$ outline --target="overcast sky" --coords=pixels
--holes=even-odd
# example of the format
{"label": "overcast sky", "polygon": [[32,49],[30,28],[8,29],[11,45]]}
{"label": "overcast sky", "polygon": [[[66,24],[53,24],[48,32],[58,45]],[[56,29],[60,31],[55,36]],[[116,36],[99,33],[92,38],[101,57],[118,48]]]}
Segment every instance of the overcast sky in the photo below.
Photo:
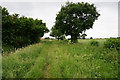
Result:
{"label": "overcast sky", "polygon": [[[46,25],[50,30],[52,26],[53,26],[55,21],[56,15],[61,8],[61,5],[65,5],[65,3],[67,0],[38,0],[40,1],[36,0],[28,0],[30,1],[26,0],[27,1],[23,0],[8,0],[2,1],[0,0],[0,5],[2,5],[2,7],[6,7],[10,13],[10,14],[17,13],[21,15],[19,16],[25,15],[23,16],[31,17],[35,19],[38,18],[38,19],[42,19],[46,24]],[[88,37],[99,38],[114,37],[118,37],[118,0],[91,0],[93,1],[87,0],[83,0],[85,2],[94,3],[97,8],[98,12],[101,14],[99,18],[95,22],[93,26],[93,29],[90,29],[86,31],[87,37],[90,38]],[[81,2],[82,0],[68,0],[70,1],[77,2]],[[49,32],[48,34],[45,34],[44,37],[48,37],[49,36]]]}

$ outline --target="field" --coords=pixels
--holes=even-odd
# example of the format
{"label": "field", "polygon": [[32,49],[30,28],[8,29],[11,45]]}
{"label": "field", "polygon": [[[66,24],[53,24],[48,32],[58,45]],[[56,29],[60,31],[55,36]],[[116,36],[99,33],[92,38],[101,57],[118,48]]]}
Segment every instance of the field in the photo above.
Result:
{"label": "field", "polygon": [[91,40],[83,40],[81,39],[77,42],[79,43],[71,44],[65,40],[64,41],[52,40],[43,40],[39,43],[35,44],[22,48],[19,49],[14,52],[9,53],[8,55],[4,55],[2,58],[2,62],[3,78],[117,78],[118,70],[118,53],[116,49],[112,49],[112,50],[104,48],[104,43],[105,39],[97,39],[98,43],[99,41],[99,46],[92,46],[89,44]]}

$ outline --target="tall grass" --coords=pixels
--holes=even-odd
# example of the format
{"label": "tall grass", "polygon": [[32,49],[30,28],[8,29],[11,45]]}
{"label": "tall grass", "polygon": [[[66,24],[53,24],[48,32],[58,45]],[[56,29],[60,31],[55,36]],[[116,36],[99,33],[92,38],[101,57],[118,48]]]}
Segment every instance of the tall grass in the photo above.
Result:
{"label": "tall grass", "polygon": [[25,48],[18,50],[14,53],[10,55],[6,56],[3,56],[3,77],[6,78],[117,78],[118,68],[118,53],[114,48],[113,50],[107,49],[102,47],[104,46],[103,44],[105,40],[101,40],[103,39],[99,40],[96,40],[99,42],[99,46],[93,46],[89,45],[89,44],[91,40],[79,40],[79,43],[71,44],[68,43],[68,41],[59,41],[55,40],[49,41],[50,40],[42,41],[41,43],[29,46]]}
{"label": "tall grass", "polygon": [[24,76],[31,68],[33,65],[34,67],[34,64],[36,60],[36,59],[39,55],[42,47],[42,44],[34,44],[36,45],[32,45],[25,48],[21,49],[18,50],[13,53],[9,54],[11,55],[3,56],[2,59],[2,64],[3,62],[2,66],[3,74],[2,73],[3,78],[20,78]]}

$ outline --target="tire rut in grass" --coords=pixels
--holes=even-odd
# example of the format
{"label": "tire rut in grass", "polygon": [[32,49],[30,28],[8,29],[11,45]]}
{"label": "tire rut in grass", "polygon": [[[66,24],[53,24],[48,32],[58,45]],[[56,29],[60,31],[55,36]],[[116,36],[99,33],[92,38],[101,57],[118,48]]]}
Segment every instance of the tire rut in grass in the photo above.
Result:
{"label": "tire rut in grass", "polygon": [[49,78],[49,64],[48,51],[50,50],[47,51],[46,62],[44,74],[44,78]]}
{"label": "tire rut in grass", "polygon": [[59,47],[55,44],[53,44],[49,49],[48,56],[48,60],[47,60],[49,64],[46,66],[46,69],[45,74],[46,74],[45,78],[61,78],[61,75],[59,63],[59,57],[58,59],[59,53],[58,55],[59,51]]}
{"label": "tire rut in grass", "polygon": [[[45,75],[45,73],[46,69],[49,70],[47,69],[48,65],[48,51],[50,50],[48,50],[51,45],[46,43],[44,43],[42,48],[41,51],[40,55],[38,57],[35,62],[34,67],[33,65],[31,69],[25,76],[25,78],[43,78],[45,77],[49,74],[47,73],[46,72],[47,75]],[[47,49],[47,50],[46,51],[46,49]]]}
{"label": "tire rut in grass", "polygon": [[46,51],[47,51],[46,54],[47,54],[46,57],[46,61],[44,73],[44,78],[49,78],[49,70],[50,68],[49,63],[50,65],[49,60],[49,51],[54,48],[50,48],[54,45],[52,44],[50,44]]}

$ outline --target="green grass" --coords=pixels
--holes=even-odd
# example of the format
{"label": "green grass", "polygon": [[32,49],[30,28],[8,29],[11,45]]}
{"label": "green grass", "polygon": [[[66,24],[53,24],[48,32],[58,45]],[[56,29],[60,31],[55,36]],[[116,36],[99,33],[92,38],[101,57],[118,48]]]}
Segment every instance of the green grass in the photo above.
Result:
{"label": "green grass", "polygon": [[91,40],[78,40],[78,43],[72,44],[65,42],[67,41],[48,40],[44,40],[41,42],[37,44],[34,44],[24,48],[17,50],[14,52],[8,55],[4,55],[2,58],[3,74],[2,74],[4,78],[117,78],[118,70],[118,53],[114,48],[113,50],[105,49],[103,46],[105,39],[97,39],[100,45],[96,47],[97,46],[92,46],[89,44]]}

